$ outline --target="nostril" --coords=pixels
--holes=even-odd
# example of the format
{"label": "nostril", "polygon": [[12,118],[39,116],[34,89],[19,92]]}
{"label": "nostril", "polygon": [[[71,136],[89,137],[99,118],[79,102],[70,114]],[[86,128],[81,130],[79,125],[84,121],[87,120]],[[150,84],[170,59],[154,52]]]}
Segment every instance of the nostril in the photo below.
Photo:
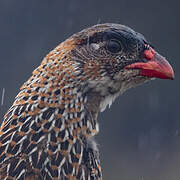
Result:
{"label": "nostril", "polygon": [[149,47],[143,51],[145,52],[143,54],[145,59],[146,58],[148,60],[154,59],[153,58],[155,54],[155,50],[153,48]]}

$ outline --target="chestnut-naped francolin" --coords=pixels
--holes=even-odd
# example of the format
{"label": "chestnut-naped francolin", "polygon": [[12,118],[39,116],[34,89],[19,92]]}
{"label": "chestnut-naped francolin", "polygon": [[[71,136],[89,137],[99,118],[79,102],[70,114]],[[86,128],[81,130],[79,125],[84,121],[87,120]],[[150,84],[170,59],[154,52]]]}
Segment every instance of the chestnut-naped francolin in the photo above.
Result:
{"label": "chestnut-naped francolin", "polygon": [[96,143],[93,137],[99,132],[98,113],[104,111],[109,104],[109,107],[117,97],[129,88],[142,84],[155,78],[170,79],[174,79],[174,73],[172,68],[163,56],[157,53],[147,40],[139,33],[124,25],[106,23],[108,24],[99,24],[83,30],[73,35],[59,45],[45,57],[39,67],[34,70],[31,77],[23,84],[13,104],[4,117],[0,131],[0,180],[102,180],[102,171],[99,156],[99,151]]}

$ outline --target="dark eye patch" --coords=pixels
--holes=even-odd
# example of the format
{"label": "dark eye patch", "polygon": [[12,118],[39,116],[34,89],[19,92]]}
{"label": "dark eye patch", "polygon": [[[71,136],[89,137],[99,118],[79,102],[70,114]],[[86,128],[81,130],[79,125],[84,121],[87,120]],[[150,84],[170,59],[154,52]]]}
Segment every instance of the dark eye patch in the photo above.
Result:
{"label": "dark eye patch", "polygon": [[[106,49],[113,53],[116,53],[122,50],[122,48],[124,52],[130,51],[134,51],[134,49],[136,49],[141,40],[142,39],[140,35],[138,35],[134,32],[128,31],[121,29],[122,30],[115,29],[111,28],[113,29],[108,29],[104,31],[98,32],[96,32],[90,36],[86,36],[86,38],[81,41],[80,45],[85,45],[93,43],[97,43],[103,42],[105,45]],[[117,42],[114,42],[115,39]],[[118,42],[120,43],[120,45],[117,43]]]}
{"label": "dark eye patch", "polygon": [[134,37],[134,35],[128,32],[124,31],[119,31],[111,29],[112,30],[110,30],[106,32],[104,32],[104,36],[103,40],[107,42],[113,39],[114,39],[120,42],[122,44],[120,45],[124,47],[122,48],[126,51],[130,47],[132,46],[132,48],[137,44],[137,40]]}

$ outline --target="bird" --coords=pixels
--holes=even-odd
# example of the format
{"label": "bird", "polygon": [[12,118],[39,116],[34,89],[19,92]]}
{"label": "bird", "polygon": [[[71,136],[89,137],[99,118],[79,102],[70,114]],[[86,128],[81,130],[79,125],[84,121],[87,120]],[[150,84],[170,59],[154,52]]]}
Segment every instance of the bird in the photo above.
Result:
{"label": "bird", "polygon": [[103,111],[112,104],[115,99],[128,89],[135,87],[156,78],[165,79],[174,79],[174,72],[172,67],[165,58],[157,52],[157,51],[143,35],[124,25],[111,23],[105,23],[92,26],[72,35],[45,56],[40,65],[32,72],[32,76],[22,85],[18,94],[15,98],[14,102],[5,115],[0,128],[0,180],[102,180],[102,170],[100,162],[100,153],[95,137],[99,132],[98,114]]}

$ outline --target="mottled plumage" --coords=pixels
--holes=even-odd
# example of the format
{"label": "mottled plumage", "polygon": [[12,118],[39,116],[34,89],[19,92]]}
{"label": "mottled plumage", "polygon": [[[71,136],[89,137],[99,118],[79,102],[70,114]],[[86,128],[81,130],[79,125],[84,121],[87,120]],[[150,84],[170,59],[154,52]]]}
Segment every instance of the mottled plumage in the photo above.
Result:
{"label": "mottled plumage", "polygon": [[[147,63],[154,57],[152,49],[143,36],[129,28],[118,24],[100,24],[84,30],[72,36],[58,46],[45,57],[39,67],[35,69],[28,81],[24,83],[15,99],[14,103],[5,116],[0,131],[0,179],[17,180],[31,179],[36,180],[102,180],[102,175],[98,148],[93,138],[99,131],[99,125],[97,119],[98,113],[104,110],[108,104],[110,105],[118,95],[130,88],[143,83],[149,80],[153,77],[159,77],[151,74],[141,75],[141,69],[137,68],[131,68],[130,65],[138,63]],[[173,78],[172,72],[171,75],[165,78]],[[148,59],[151,55],[153,57]]]}

